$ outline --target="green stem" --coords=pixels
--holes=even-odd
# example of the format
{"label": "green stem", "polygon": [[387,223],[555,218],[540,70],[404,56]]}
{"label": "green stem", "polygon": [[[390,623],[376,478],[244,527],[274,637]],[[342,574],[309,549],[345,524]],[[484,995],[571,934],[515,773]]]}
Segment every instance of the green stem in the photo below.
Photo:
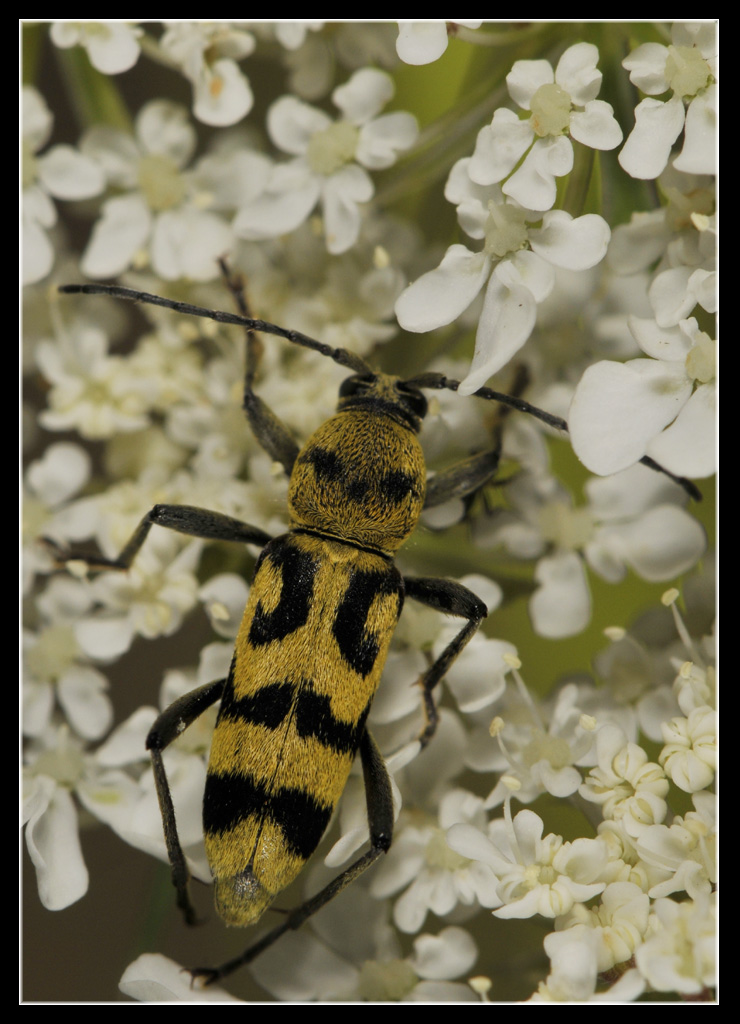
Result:
{"label": "green stem", "polygon": [[128,132],[132,132],[132,123],[130,114],[117,86],[114,77],[102,74],[92,66],[84,49],[80,46],[69,49],[57,49],[56,53],[71,105],[82,131],[94,125],[103,125]]}

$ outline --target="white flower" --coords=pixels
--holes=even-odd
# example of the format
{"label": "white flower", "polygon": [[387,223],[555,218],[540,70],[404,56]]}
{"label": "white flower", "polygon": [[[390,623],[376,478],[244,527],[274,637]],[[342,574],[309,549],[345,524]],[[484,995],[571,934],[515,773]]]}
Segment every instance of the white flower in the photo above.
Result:
{"label": "white flower", "polygon": [[682,174],[669,165],[657,180],[662,205],[652,210],[633,213],[628,223],[618,225],[613,231],[606,262],[618,275],[629,275],[657,267],[656,273],[679,265],[706,266],[706,261],[714,258],[716,245],[712,229],[716,202],[714,179],[709,176]]}
{"label": "white flower", "polygon": [[140,48],[138,40],[142,34],[142,30],[124,22],[79,22],[64,21],[52,23],[50,31],[50,36],[55,45],[61,48],[69,48],[78,44],[84,47],[93,66],[103,74],[118,74],[128,70],[134,66],[138,59]]}
{"label": "white flower", "polygon": [[[527,340],[535,324],[538,303],[549,295],[555,283],[554,266],[580,271],[595,266],[606,254],[610,231],[602,217],[588,214],[574,219],[564,211],[551,211],[542,217],[504,196],[498,185],[483,187],[474,184],[469,177],[470,158],[459,160],[450,173],[444,195],[458,206],[458,219],[468,235],[485,243],[482,250],[476,253],[457,243],[448,249],[439,267],[423,275],[402,293],[395,306],[399,324],[406,330],[422,333],[453,322],[484,289],[483,307],[478,325],[474,357],[470,371],[458,390],[461,395],[472,394],[515,355]],[[529,227],[528,222],[541,221],[541,228]]]}
{"label": "white flower", "polygon": [[663,724],[662,732],[665,745],[659,756],[659,760],[674,783],[685,792],[695,793],[711,785],[715,775],[717,756],[717,732],[716,711],[706,706],[693,709],[686,718],[676,717]]}
{"label": "white flower", "polygon": [[528,210],[548,211],[556,201],[556,178],[569,173],[573,165],[573,147],[568,135],[582,144],[600,150],[612,150],[622,141],[622,132],[608,103],[595,99],[600,89],[602,74],[595,68],[599,55],[596,47],[588,43],[577,43],[563,53],[554,72],[547,60],[517,60],[507,78],[509,93],[522,109],[532,112],[524,121],[506,107],[496,110],[491,124],[479,132],[469,171],[471,180],[480,185],[489,185],[503,181],[502,191]]}
{"label": "white flower", "polygon": [[596,945],[588,928],[573,928],[563,933],[555,932],[545,937],[544,944],[551,962],[551,970],[546,980],[539,985],[529,1002],[591,1002],[596,1003],[629,1002],[638,998],[644,990],[645,983],[636,970],[627,971],[620,979],[605,992],[596,992],[598,982]]}
{"label": "white flower", "polygon": [[75,625],[80,616],[89,613],[93,598],[84,584],[70,578],[54,578],[37,602],[44,621],[33,634],[29,630],[24,637],[23,731],[26,736],[41,737],[49,727],[56,699],[68,722],[79,736],[88,740],[99,739],[107,732],[113,719],[113,709],[107,693],[108,681],[98,670],[84,663],[83,652],[76,638]]}
{"label": "white flower", "polygon": [[378,899],[405,889],[394,905],[394,921],[403,932],[414,933],[421,928],[429,910],[441,917],[452,912],[458,904],[469,906],[475,903],[490,907],[501,905],[496,893],[496,880],[487,864],[471,863],[472,859],[458,854],[448,844],[445,834],[453,823],[483,817],[483,801],[462,790],[451,790],[440,801],[437,821],[416,825],[412,816],[408,821],[400,817],[393,845],[371,880],[371,892]]}
{"label": "white flower", "polygon": [[649,582],[666,581],[678,577],[694,566],[706,550],[706,537],[703,529],[693,516],[681,506],[686,502],[685,492],[673,482],[643,466],[635,466],[609,477],[589,480],[585,486],[589,502],[588,510],[598,525],[585,547],[585,554],[589,564],[601,577],[611,582],[622,581],[628,567]]}
{"label": "white flower", "polygon": [[197,988],[193,986],[192,978],[182,966],[160,954],[147,953],[140,956],[126,968],[119,982],[120,991],[125,995],[140,1002],[149,1003],[165,1002],[230,1003],[242,1003],[243,1001],[231,995],[217,985],[211,985],[204,988]]}
{"label": "white flower", "polygon": [[172,635],[179,629],[186,613],[197,603],[198,584],[195,573],[202,548],[202,541],[190,541],[180,550],[182,542],[170,531],[162,530],[148,538],[145,546],[127,572],[114,571],[102,573],[91,584],[94,594],[106,612],[81,617],[76,628],[77,641],[88,656],[105,662],[113,660],[129,648],[135,634],[150,638]]}
{"label": "white flower", "polygon": [[46,340],[39,343],[36,350],[36,361],[41,372],[51,386],[47,402],[48,408],[41,413],[40,422],[49,430],[76,430],[84,437],[91,439],[110,438],[114,433],[137,431],[148,425],[147,411],[153,384],[134,372],[128,360],[121,357],[108,355],[108,341],[102,330],[91,326],[80,326],[75,330],[66,331],[57,341]]}
{"label": "white flower", "polygon": [[[583,726],[581,709],[577,706],[577,689],[573,684],[563,687],[553,704],[546,706],[537,705],[524,688],[523,682],[515,671],[514,676],[518,685],[517,694],[509,697],[500,710],[497,720],[504,725],[492,731],[494,742],[487,733],[484,747],[478,742],[469,762],[474,769],[480,771],[496,771],[505,773],[486,800],[486,808],[498,806],[510,795],[512,779],[517,781],[516,798],[521,803],[530,803],[546,791],[558,799],[569,796],[577,790],[582,780],[581,774],[575,766],[588,762],[595,736],[594,732]],[[497,743],[501,747],[501,756],[496,756],[493,752]]]}
{"label": "white flower", "polygon": [[605,475],[627,468],[647,455],[676,475],[702,478],[713,474],[716,463],[715,440],[716,393],[715,345],[711,338],[699,330],[696,319],[692,317],[673,327],[661,328],[654,321],[631,318],[630,325],[637,342],[648,357],[621,363],[602,361],[588,367],[576,388],[570,408],[569,428],[574,450],[583,463],[593,472]]}
{"label": "white flower", "polygon": [[662,821],[667,812],[666,796],[669,788],[669,783],[660,765],[648,761],[648,755],[636,743],[628,743],[619,727],[607,724],[599,729],[596,740],[598,762],[578,791],[584,799],[602,805],[602,813],[605,819],[614,819],[620,822],[630,837],[639,836],[645,827]]}
{"label": "white flower", "polygon": [[309,32],[320,32],[324,25],[323,21],[313,20],[315,21],[287,22],[277,22],[272,27],[275,37],[282,46],[289,50],[295,50],[301,47],[306,40]]}
{"label": "white flower", "polygon": [[574,635],[588,626],[592,611],[587,566],[608,582],[619,583],[630,567],[643,578],[652,581],[673,579],[693,566],[705,550],[706,540],[702,526],[681,506],[685,501],[685,493],[675,483],[641,465],[603,479],[590,479],[586,485],[587,504],[575,508],[569,495],[548,475],[522,474],[507,488],[512,511],[498,512],[483,536],[479,531],[478,540],[488,546],[502,544],[518,558],[538,558],[535,569],[536,590],[529,602],[530,617],[536,630],[541,636],[558,637]]}
{"label": "white flower", "polygon": [[[151,771],[144,771],[138,782],[126,771],[113,768],[106,771],[101,769],[94,779],[79,787],[78,796],[86,809],[115,832],[128,844],[168,863],[169,859],[163,832],[161,812]],[[207,884],[212,880],[203,842],[202,804],[205,787],[206,767],[202,752],[196,754],[168,749],[162,756],[177,817],[178,835],[192,875]],[[135,739],[129,765],[146,757],[145,738],[156,717],[155,708],[142,708],[136,716],[136,729],[127,721],[119,730],[128,730]],[[97,758],[103,763],[107,752],[104,746]],[[118,733],[114,738],[120,744]]]}
{"label": "white flower", "polygon": [[235,124],[248,114],[253,104],[253,95],[248,81],[237,66],[237,61],[251,54],[255,46],[254,38],[250,33],[227,24],[180,22],[168,25],[160,41],[161,49],[166,56],[180,66],[184,75],[190,80],[194,90],[193,115],[207,125],[224,126]]}
{"label": "white flower", "polygon": [[608,883],[627,882],[634,884],[643,892],[648,891],[653,881],[663,879],[663,874],[656,871],[640,859],[636,851],[634,838],[626,832],[623,820],[608,819],[601,822],[597,828],[597,833],[607,845],[609,852],[609,859],[601,878]]}
{"label": "white flower", "polygon": [[651,936],[636,950],[635,957],[637,968],[655,991],[676,992],[684,996],[697,995],[716,985],[716,964],[717,928],[715,900],[713,896],[704,896],[694,901],[690,900],[680,903],[667,899],[655,900],[651,917]]}
{"label": "white flower", "polygon": [[54,251],[46,232],[57,223],[57,214],[51,197],[64,200],[80,200],[97,195],[104,189],[105,177],[97,162],[68,145],[58,145],[39,155],[51,135],[53,117],[41,95],[33,87],[25,86],[22,95],[23,277],[24,285],[41,281],[51,270],[54,260]]}
{"label": "white flower", "polygon": [[[642,44],[623,61],[623,66],[630,71],[630,80],[648,96],[635,109],[636,124],[619,156],[620,165],[634,178],[653,179],[663,171],[669,159],[672,145],[684,129],[684,143],[682,151],[672,164],[679,171],[698,174],[714,174],[716,170],[716,27],[713,22],[695,23],[676,23],[672,29],[672,44],[667,47],[654,42]],[[671,90],[672,96],[666,101],[649,98]]]}
{"label": "white flower", "polygon": [[234,640],[238,630],[247,601],[249,590],[248,584],[242,576],[234,573],[222,573],[211,577],[199,590],[199,598],[203,603],[213,629],[221,636]]}
{"label": "white flower", "polygon": [[[441,1001],[474,1001],[475,997],[467,986],[452,980],[469,973],[478,955],[475,943],[461,927],[447,927],[434,936],[423,934],[414,940],[412,953],[404,957],[396,931],[387,923],[384,905],[369,897],[364,881],[360,881],[326,907],[320,917],[312,919],[310,926],[289,935],[259,957],[251,969],[256,981],[271,994],[284,1001],[404,1002]],[[309,892],[318,888],[315,877],[309,884]],[[361,929],[355,928],[358,920],[364,922]],[[291,970],[286,972],[285,963],[291,963]]]}
{"label": "white flower", "polygon": [[[609,693],[626,714],[633,713],[643,734],[654,741],[661,741],[661,727],[666,718],[678,713],[679,708],[665,677],[665,663],[656,652],[629,634],[617,628],[611,638],[613,642],[594,657],[594,666],[597,676],[603,683],[599,691],[603,700]],[[637,730],[626,725],[622,727],[634,737]]]}
{"label": "white flower", "polygon": [[[198,281],[210,280],[219,274],[217,260],[233,245],[233,234],[222,218],[204,206],[204,195],[209,196],[205,205],[218,206],[211,192],[200,191],[196,173],[184,170],[195,148],[196,136],[183,108],[164,100],[156,100],[147,104],[135,118],[135,139],[127,134],[102,127],[92,128],[81,141],[82,150],[100,162],[105,169],[110,185],[122,193],[105,201],[80,266],[87,276],[97,278],[117,276],[133,264],[140,264],[150,259],[155,272],[167,281],[185,277]],[[255,156],[248,164],[253,176],[250,186],[257,192],[266,172],[265,157]],[[246,169],[243,165],[234,167],[235,171]]]}
{"label": "white flower", "polygon": [[578,934],[596,950],[596,964],[598,972],[606,972],[616,965],[630,960],[636,949],[642,942],[648,927],[650,899],[638,886],[630,882],[615,882],[608,885],[601,895],[599,903],[590,909],[578,903],[570,913],[559,919],[556,924],[557,931],[545,938],[545,947],[550,957],[559,946],[567,945]]}
{"label": "white flower", "polygon": [[79,900],[87,891],[89,878],[82,854],[78,833],[78,816],[70,790],[84,772],[84,759],[78,745],[70,739],[67,728],[61,728],[55,735],[46,735],[43,748],[28,754],[29,765],[24,774],[24,798],[23,819],[26,824],[26,842],[36,873],[40,899],[44,906],[51,910],[60,910]]}
{"label": "white flower", "polygon": [[483,20],[451,21],[434,21],[418,22],[398,22],[399,34],[396,43],[397,54],[406,64],[421,65],[434,62],[446,51],[450,34],[454,34],[455,26],[460,25],[473,29],[479,28]]}
{"label": "white flower", "polygon": [[715,665],[710,665],[705,668],[696,665],[691,662],[683,662],[674,682],[673,687],[677,702],[681,710],[685,715],[689,715],[694,709],[708,705],[716,706],[716,688],[717,682]]}
{"label": "white flower", "polygon": [[[669,166],[661,175],[658,183],[664,205],[652,211],[633,214],[630,222],[619,226],[613,231],[606,262],[618,274],[632,274],[651,269],[652,273],[648,294],[652,315],[660,328],[674,328],[691,313],[697,304],[711,314],[717,309],[716,282],[716,233],[715,194],[712,179],[706,176],[682,174]],[[634,306],[630,311],[633,316],[643,316]]]}
{"label": "white flower", "polygon": [[544,827],[542,819],[529,810],[521,810],[512,821],[507,801],[504,806],[506,817],[490,823],[487,836],[473,825],[457,824],[448,830],[447,839],[449,846],[462,856],[486,865],[497,879],[496,892],[503,906],[494,911],[494,916],[501,918],[527,918],[537,914],[552,919],[568,912],[578,902],[585,902],[605,889],[604,882],[597,881],[607,862],[607,848],[602,840],[581,838],[569,844],[556,834],[542,835]]}
{"label": "white flower", "polygon": [[249,239],[273,238],[294,230],[307,219],[317,203],[321,203],[327,248],[331,254],[342,254],[357,241],[361,223],[360,204],[367,203],[375,193],[373,183],[366,171],[391,167],[400,152],[413,146],[418,132],[417,122],[411,114],[399,112],[378,116],[381,109],[392,97],[394,89],[390,76],[370,67],[354,73],[348,82],[334,90],[332,97],[343,117],[334,123],[327,114],[290,96],[283,96],[268,111],[267,127],[275,146],[294,156],[292,160],[275,166],[263,194],[254,203],[243,205],[234,222],[234,231],[241,237]]}
{"label": "white flower", "polygon": [[24,590],[30,585],[35,571],[48,570],[51,566],[50,556],[39,543],[39,537],[49,537],[60,540],[72,536],[79,539],[87,535],[73,506],[68,505],[69,499],[87,483],[91,472],[90,455],[77,445],[62,442],[50,445],[39,459],[30,464],[26,472],[22,511],[24,552],[23,556]]}
{"label": "white flower", "polygon": [[717,880],[716,847],[717,840],[716,799],[713,794],[705,792],[693,794],[696,811],[689,812],[683,817],[676,817],[670,826],[659,824],[650,826],[643,831],[636,840],[636,848],[639,855],[658,875],[661,880],[655,880],[648,892],[652,898],[666,897],[676,892],[684,891],[693,899],[710,893]]}

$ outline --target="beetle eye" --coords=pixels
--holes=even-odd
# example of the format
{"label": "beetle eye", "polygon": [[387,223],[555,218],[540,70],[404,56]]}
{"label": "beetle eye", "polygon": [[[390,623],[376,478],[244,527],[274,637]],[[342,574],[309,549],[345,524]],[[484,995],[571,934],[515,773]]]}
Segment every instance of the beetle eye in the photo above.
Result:
{"label": "beetle eye", "polygon": [[423,393],[413,388],[409,388],[402,382],[397,385],[405,403],[419,419],[424,419],[428,410],[428,405],[427,400]]}
{"label": "beetle eye", "polygon": [[367,385],[369,380],[366,376],[354,375],[344,380],[340,385],[338,394],[340,398],[354,395],[363,390]]}

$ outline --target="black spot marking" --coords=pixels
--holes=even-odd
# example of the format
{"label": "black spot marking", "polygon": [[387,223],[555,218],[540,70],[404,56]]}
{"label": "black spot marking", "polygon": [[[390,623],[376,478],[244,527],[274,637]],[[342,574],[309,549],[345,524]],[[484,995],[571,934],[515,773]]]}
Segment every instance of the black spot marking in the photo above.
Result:
{"label": "black spot marking", "polygon": [[345,472],[345,468],[341,459],[335,452],[319,445],[313,445],[302,453],[298,461],[303,464],[308,464],[313,466],[316,477],[330,482],[334,482],[342,478]]}
{"label": "black spot marking", "polygon": [[348,499],[354,503],[361,504],[368,494],[370,490],[370,485],[367,480],[359,476],[355,476],[344,481],[344,490]]}
{"label": "black spot marking", "polygon": [[369,709],[369,704],[358,721],[349,723],[337,719],[332,713],[330,698],[325,695],[316,694],[308,685],[300,689],[296,709],[295,725],[297,734],[304,739],[313,738],[323,745],[340,754],[356,753]]}
{"label": "black spot marking", "polygon": [[405,500],[410,494],[418,493],[418,488],[415,487],[415,477],[401,470],[396,470],[385,473],[380,482],[380,493],[388,503],[399,504]]}
{"label": "black spot marking", "polygon": [[280,539],[267,547],[258,565],[258,571],[266,559],[274,567],[280,570],[282,577],[282,584],[278,605],[271,611],[265,612],[261,600],[258,604],[250,627],[249,640],[255,647],[282,639],[304,625],[307,621],[313,592],[314,579],[317,569],[317,563],[315,559],[292,545],[284,539]]}
{"label": "black spot marking", "polygon": [[333,633],[344,659],[353,670],[366,677],[373,669],[379,650],[379,645],[376,634],[366,629],[366,621],[371,604],[377,595],[395,593],[399,595],[397,616],[400,612],[402,602],[400,578],[395,571],[390,573],[357,571],[353,575],[336,613],[333,627]]}

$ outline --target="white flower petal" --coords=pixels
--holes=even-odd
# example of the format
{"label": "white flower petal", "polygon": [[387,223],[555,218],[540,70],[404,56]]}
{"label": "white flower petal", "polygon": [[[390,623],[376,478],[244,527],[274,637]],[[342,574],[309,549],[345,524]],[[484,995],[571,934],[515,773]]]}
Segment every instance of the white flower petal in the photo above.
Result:
{"label": "white flower petal", "polygon": [[221,59],[216,61],[208,68],[207,73],[200,76],[195,85],[193,111],[196,118],[206,124],[219,127],[236,124],[251,110],[253,103],[253,95],[248,81],[234,60]]}
{"label": "white flower petal", "polygon": [[348,250],[355,242],[359,234],[361,218],[358,203],[370,201],[375,190],[372,181],[363,169],[355,164],[343,168],[326,181],[323,188],[322,204],[324,213],[324,228],[328,252],[334,255],[340,254]]}
{"label": "white flower petal", "polygon": [[156,708],[141,706],[129,718],[115,728],[109,737],[96,750],[96,762],[105,768],[120,767],[143,760],[146,749],[146,738],[158,715]]}
{"label": "white flower petal", "polygon": [[628,174],[639,179],[654,179],[663,171],[669,159],[671,148],[683,128],[685,117],[683,103],[678,97],[672,97],[669,101],[663,102],[647,98],[640,103],[635,110],[636,123],[618,157],[619,163]]}
{"label": "white flower petal", "polygon": [[444,928],[438,935],[421,935],[414,942],[414,952],[410,961],[419,977],[431,980],[445,980],[455,978],[471,970],[477,957],[477,948],[472,938],[464,929],[457,927]]}
{"label": "white flower petal", "polygon": [[475,351],[470,370],[458,389],[460,395],[470,395],[485,383],[490,377],[504,366],[528,339],[536,321],[536,300],[526,286],[516,283],[506,284],[498,273],[493,273],[487,288],[476,337]]}
{"label": "white flower petal", "polygon": [[569,139],[564,136],[559,136],[554,138],[540,139],[536,141],[520,166],[502,187],[502,191],[528,210],[542,211],[551,209],[556,199],[556,187],[555,178],[569,173],[573,165],[573,147]]}
{"label": "white flower petal", "polygon": [[173,160],[178,168],[184,167],[189,161],[194,153],[197,142],[195,130],[189,120],[188,113],[181,105],[164,100],[155,100],[146,104],[137,116],[135,122],[135,132],[142,146],[147,153],[168,156]]}
{"label": "white flower petal", "polygon": [[715,271],[708,271],[700,268],[695,270],[689,279],[688,286],[689,293],[693,296],[706,312],[714,313],[717,309],[717,277]]}
{"label": "white flower petal", "polygon": [[471,860],[483,863],[494,869],[501,864],[501,857],[497,850],[492,843],[477,827],[464,823],[459,823],[451,826],[446,833],[446,841],[450,849]]}
{"label": "white flower petal", "polygon": [[57,690],[60,704],[76,732],[85,739],[94,740],[101,738],[109,729],[113,719],[113,709],[107,694],[108,684],[106,678],[95,669],[84,666],[78,666],[63,675],[58,682]]}
{"label": "white flower petal", "polygon": [[606,477],[591,477],[584,486],[591,512],[595,519],[604,524],[614,523],[640,516],[651,508],[664,504],[684,504],[685,498],[683,490],[663,474],[658,473],[638,463],[625,470]]}
{"label": "white flower petal", "polygon": [[542,59],[540,60],[519,60],[515,62],[506,78],[507,86],[510,96],[520,107],[529,110],[531,100],[538,88],[543,85],[554,83],[555,78],[553,69],[549,61]]}
{"label": "white flower petal", "polygon": [[501,261],[496,269],[495,273],[502,282],[510,286],[522,284],[531,292],[538,304],[549,297],[555,285],[556,274],[552,265],[536,253],[526,250],[521,250],[508,259]]}
{"label": "white flower petal", "polygon": [[194,281],[208,281],[218,277],[220,272],[217,260],[232,249],[234,238],[231,228],[215,214],[189,207],[177,210],[165,211],[156,220],[151,243],[151,257],[154,270],[167,281],[188,278]]}
{"label": "white flower petal", "polygon": [[46,233],[38,223],[30,219],[24,211],[22,240],[23,244],[23,285],[38,283],[50,272],[54,262],[54,249]]}
{"label": "white flower petal", "polygon": [[664,505],[652,509],[630,522],[608,527],[604,531],[604,543],[620,553],[623,560],[642,578],[651,582],[661,582],[675,578],[694,566],[706,549],[706,538],[703,528],[688,512],[674,505]]}
{"label": "white flower petal", "polygon": [[240,209],[232,225],[235,235],[248,240],[258,240],[276,237],[291,232],[304,222],[316,205],[321,193],[321,181],[312,174],[303,160],[299,159],[275,168],[265,191],[253,202]]}
{"label": "white flower petal", "polygon": [[342,112],[345,119],[357,125],[365,124],[377,115],[393,96],[395,90],[392,78],[387,73],[374,68],[364,68],[355,72],[345,84],[336,88],[332,94],[332,100]]}
{"label": "white flower petal", "polygon": [[647,453],[672,473],[693,478],[704,478],[716,472],[717,452],[716,389],[715,384],[707,384],[697,388],[672,424],[648,444]]}
{"label": "white flower petal", "polygon": [[81,270],[87,277],[96,278],[116,277],[129,267],[137,251],[144,247],[150,232],[152,220],[148,209],[141,196],[131,195],[110,199],[104,203],[101,217],[96,223],[81,262]]}
{"label": "white flower petal", "polygon": [[40,777],[37,781],[44,791],[45,799],[30,818],[26,826],[26,841],[29,853],[37,874],[39,896],[43,905],[49,910],[61,910],[80,899],[88,889],[88,874],[82,855],[78,833],[77,813],[70,793],[49,778]]}
{"label": "white flower petal", "polygon": [[653,211],[635,213],[628,224],[618,225],[612,233],[606,262],[619,275],[633,274],[646,270],[662,256],[672,236],[666,223],[665,209],[660,208]]}
{"label": "white flower petal", "polygon": [[75,625],[75,638],[85,654],[90,657],[103,662],[110,662],[115,660],[129,649],[134,635],[133,627],[126,616],[118,616],[107,619],[91,618],[82,619]]}
{"label": "white flower petal", "polygon": [[291,96],[284,96],[270,106],[267,116],[267,129],[272,140],[281,150],[294,155],[301,155],[305,154],[312,135],[329,127],[333,123],[327,114]]}
{"label": "white flower petal", "polygon": [[488,185],[499,182],[511,172],[534,140],[534,134],[528,120],[520,120],[514,112],[505,108],[499,108],[495,111],[491,124],[484,127],[479,131],[473,156],[470,160],[468,172],[471,180],[479,185]]}
{"label": "white flower petal", "polygon": [[684,330],[677,325],[673,327],[660,327],[656,321],[652,319],[630,316],[628,320],[630,331],[644,353],[656,359],[670,361],[684,361],[692,345],[692,340]]}
{"label": "white flower petal", "polygon": [[691,384],[682,365],[638,358],[625,364],[603,361],[590,366],[585,372],[575,390],[569,416],[569,429],[574,450],[579,458],[591,471],[601,475],[607,475],[628,468],[645,454],[649,443],[678,414],[691,392]]}
{"label": "white flower petal", "polygon": [[533,251],[552,264],[570,270],[583,270],[593,267],[603,259],[606,253],[610,237],[610,230],[603,218],[594,214],[587,214],[574,219],[564,211],[552,211],[544,215],[542,229],[530,229],[529,236]]}
{"label": "white flower petal", "polygon": [[490,258],[484,253],[472,253],[463,245],[453,245],[447,251],[439,267],[425,274],[403,291],[397,300],[395,310],[400,326],[405,330],[419,333],[428,331],[450,323],[465,311],[478,294],[490,273]]}
{"label": "white flower petal", "polygon": [[623,136],[621,128],[613,115],[613,110],[610,104],[600,100],[592,100],[587,103],[584,111],[575,111],[571,114],[570,123],[570,134],[572,138],[592,148],[600,150],[612,150],[621,143]]}
{"label": "white flower petal", "polygon": [[90,477],[91,461],[89,454],[80,447],[70,443],[61,442],[49,446],[41,458],[30,465],[27,472],[28,486],[49,505],[55,506],[69,499]]}
{"label": "white flower petal", "polygon": [[465,200],[477,199],[482,209],[481,217],[484,222],[487,212],[486,207],[488,190],[481,188],[472,182],[469,173],[471,158],[467,157],[456,161],[449,172],[444,191],[445,198],[452,204],[457,205]]}
{"label": "white flower petal", "polygon": [[408,64],[415,65],[423,65],[437,60],[446,51],[448,44],[448,37],[446,21],[431,21],[429,22],[399,22],[399,33],[396,43],[396,50],[401,60]]}
{"label": "white flower petal", "polygon": [[662,327],[671,327],[689,316],[696,304],[696,297],[689,287],[689,281],[693,272],[690,266],[676,266],[658,273],[649,287],[648,296],[655,315],[656,322]]}
{"label": "white flower petal", "polygon": [[136,140],[129,135],[110,127],[98,125],[86,130],[80,142],[80,151],[100,166],[103,170],[109,185],[113,185],[120,190],[130,191],[138,188],[138,175],[141,152]]}
{"label": "white flower petal", "polygon": [[669,86],[665,76],[666,61],[668,56],[668,49],[663,45],[652,41],[639,46],[628,55],[622,62],[622,66],[630,72],[630,81],[647,95],[659,95],[668,90]]}
{"label": "white flower petal", "polygon": [[89,32],[80,40],[86,48],[92,65],[103,74],[118,74],[128,70],[136,64],[140,50],[137,35],[141,31],[124,23],[106,22],[97,24],[96,31]]}
{"label": "white flower petal", "polygon": [[573,103],[578,106],[584,106],[598,95],[603,76],[596,66],[599,56],[598,48],[592,44],[584,42],[572,45],[562,54],[555,72],[555,82],[569,94]]}
{"label": "white flower petal", "polygon": [[30,146],[34,153],[40,150],[46,143],[50,137],[53,125],[53,117],[45,101],[39,92],[31,86],[23,86],[22,95],[22,114],[23,138]]}
{"label": "white flower petal", "polygon": [[355,155],[358,162],[370,169],[380,169],[390,167],[396,162],[399,153],[411,147],[417,139],[419,129],[416,118],[406,112],[401,111],[381,116],[362,126]]}
{"label": "white flower petal", "polygon": [[81,154],[71,146],[61,145],[55,147],[37,161],[39,179],[46,190],[57,198],[68,200],[77,200],[95,196],[103,190],[105,183],[105,178],[101,167],[88,157]]}
{"label": "white flower petal", "polygon": [[716,160],[717,150],[716,139],[717,125],[716,102],[716,86],[711,86],[705,93],[695,97],[689,106],[686,114],[684,146],[678,157],[674,160],[673,165],[676,169],[686,173],[712,175],[716,173]]}
{"label": "white flower petal", "polygon": [[447,683],[461,710],[467,713],[472,713],[490,705],[503,694],[505,687],[505,676],[508,671],[508,667],[503,659],[507,655],[516,655],[516,649],[508,642],[485,638],[480,638],[479,642],[469,645],[451,668],[447,678]]}
{"label": "white flower petal", "polygon": [[583,630],[591,619],[591,597],[582,560],[573,552],[562,553],[540,559],[535,572],[535,578],[539,586],[529,603],[529,611],[535,631],[542,637],[559,638],[575,635]]}
{"label": "white flower petal", "polygon": [[241,1003],[241,1001],[216,985],[210,985],[204,988],[195,988],[188,972],[175,962],[159,954],[143,954],[127,967],[119,983],[120,992],[142,1003],[173,1002],[207,1003],[216,1002],[226,1002]]}

